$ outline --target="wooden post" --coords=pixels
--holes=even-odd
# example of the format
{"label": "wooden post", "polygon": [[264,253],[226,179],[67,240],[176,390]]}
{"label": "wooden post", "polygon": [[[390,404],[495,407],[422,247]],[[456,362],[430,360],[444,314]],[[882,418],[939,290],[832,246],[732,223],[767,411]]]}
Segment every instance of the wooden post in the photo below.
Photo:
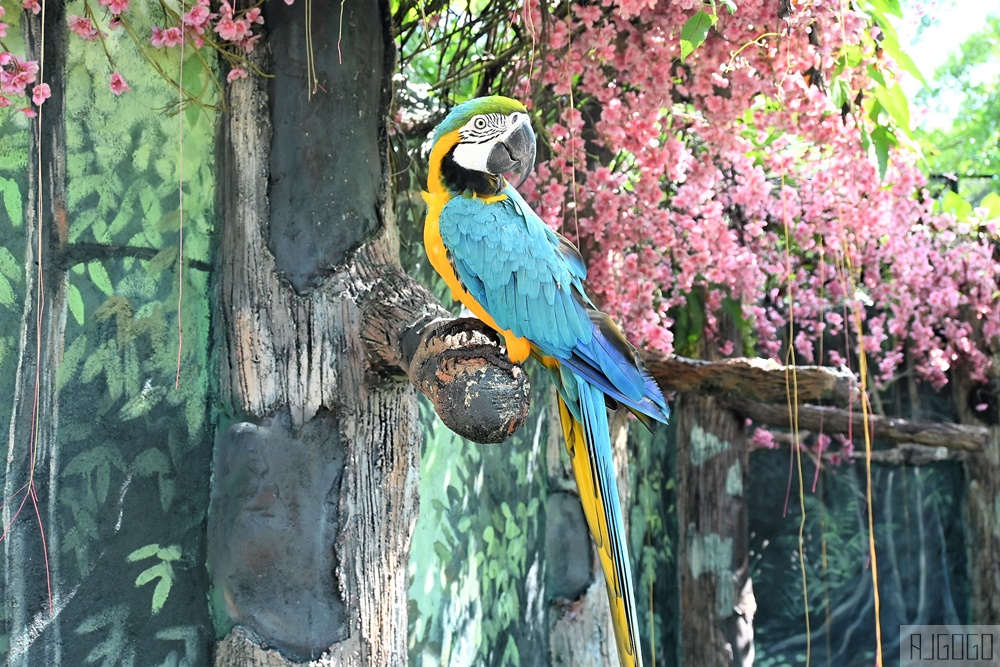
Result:
{"label": "wooden post", "polygon": [[[232,423],[219,433],[209,529],[209,560],[216,592],[237,626],[217,647],[216,666],[293,665],[322,655],[334,665],[406,666],[407,558],[416,511],[419,424],[414,389],[398,377],[372,374],[361,330],[366,298],[385,276],[400,274],[395,227],[386,200],[388,173],[386,125],[394,60],[387,1],[345,6],[330,4],[282,6],[266,42],[282,72],[276,79],[249,78],[232,86],[231,113],[223,119],[221,137],[220,209],[222,224],[219,311],[222,319],[221,392]],[[309,10],[316,71],[324,89],[310,89],[305,38]]]}
{"label": "wooden post", "polygon": [[989,429],[989,436],[984,450],[969,457],[966,462],[965,469],[967,480],[966,503],[969,537],[970,588],[974,593],[971,598],[971,619],[973,623],[995,625],[1000,624],[1000,427],[994,426]]}
{"label": "wooden post", "polygon": [[[407,665],[408,556],[417,509],[419,418],[412,382],[429,395],[446,423],[458,432],[481,441],[502,441],[525,420],[529,387],[523,370],[505,360],[495,337],[468,320],[451,320],[424,288],[407,277],[399,263],[397,232],[388,200],[389,176],[386,130],[394,56],[387,1],[350,5],[304,4],[282,7],[260,52],[274,54],[256,63],[266,71],[281,65],[280,77],[236,81],[220,135],[219,207],[222,224],[218,301],[222,336],[220,388],[228,422],[217,437],[209,527],[209,564],[216,596],[236,626],[217,648],[216,667],[283,666],[320,658],[335,665]],[[321,88],[306,79],[310,52]],[[311,32],[311,52],[304,46],[308,25]]]}
{"label": "wooden post", "polygon": [[752,664],[754,655],[752,622],[756,606],[749,574],[747,509],[744,494],[748,463],[748,449],[741,421],[719,405],[714,397],[682,393],[678,398],[673,418],[677,420],[677,503],[679,534],[679,561],[681,625],[680,664],[713,667]]}

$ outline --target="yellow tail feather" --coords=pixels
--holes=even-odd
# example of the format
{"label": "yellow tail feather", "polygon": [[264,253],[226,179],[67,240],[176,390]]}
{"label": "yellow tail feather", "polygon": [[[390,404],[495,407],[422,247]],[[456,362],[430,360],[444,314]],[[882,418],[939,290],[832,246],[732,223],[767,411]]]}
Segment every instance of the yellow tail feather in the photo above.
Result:
{"label": "yellow tail feather", "polygon": [[[625,583],[618,580],[616,568],[610,546],[609,528],[604,520],[603,501],[594,481],[583,425],[574,418],[560,395],[558,402],[561,424],[566,445],[571,461],[585,517],[598,550],[599,559],[605,576],[608,596],[619,658],[622,667],[641,667],[641,657],[637,657],[638,638],[631,635],[622,587]],[[617,497],[607,502],[620,502]]]}

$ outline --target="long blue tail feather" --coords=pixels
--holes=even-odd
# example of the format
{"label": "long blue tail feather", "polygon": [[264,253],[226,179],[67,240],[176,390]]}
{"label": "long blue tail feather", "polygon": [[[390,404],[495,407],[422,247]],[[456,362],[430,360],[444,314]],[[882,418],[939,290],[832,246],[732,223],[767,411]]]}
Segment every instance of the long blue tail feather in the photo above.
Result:
{"label": "long blue tail feather", "polygon": [[[630,562],[627,545],[627,536],[620,502],[611,446],[608,420],[603,390],[591,385],[586,379],[576,376],[580,411],[584,428],[592,481],[597,493],[593,498],[581,500],[599,503],[595,513],[599,524],[593,532],[598,549],[606,549],[611,558],[612,572],[605,572],[609,598],[614,606],[615,598],[621,598],[624,610],[624,620],[627,637],[618,637],[619,652],[623,651],[634,660],[634,664],[640,665],[638,624]],[[603,544],[601,535],[606,532],[609,544]]]}

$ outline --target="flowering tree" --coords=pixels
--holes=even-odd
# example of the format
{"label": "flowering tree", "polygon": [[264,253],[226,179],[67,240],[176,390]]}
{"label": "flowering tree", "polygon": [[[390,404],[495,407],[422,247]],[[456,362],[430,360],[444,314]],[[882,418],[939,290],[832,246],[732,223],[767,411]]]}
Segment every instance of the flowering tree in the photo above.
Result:
{"label": "flowering tree", "polygon": [[[1000,335],[1000,306],[995,289],[998,266],[992,255],[996,220],[981,228],[935,212],[910,144],[906,102],[897,83],[902,67],[910,67],[879,4],[742,2],[735,12],[694,2],[622,2],[607,6],[577,6],[550,21],[545,51],[524,91],[536,87],[536,110],[554,121],[547,128],[552,157],[540,167],[536,193],[546,222],[579,239],[589,253],[592,286],[644,344],[665,351],[691,352],[691,342],[705,336],[726,356],[748,341],[759,354],[780,359],[789,340],[800,363],[850,364],[861,348],[872,358],[878,383],[893,381],[908,353],[919,376],[940,388],[951,368],[961,363],[976,380],[985,378]],[[543,15],[534,3],[521,19],[540,26]],[[720,326],[721,319],[737,320],[737,337]]]}

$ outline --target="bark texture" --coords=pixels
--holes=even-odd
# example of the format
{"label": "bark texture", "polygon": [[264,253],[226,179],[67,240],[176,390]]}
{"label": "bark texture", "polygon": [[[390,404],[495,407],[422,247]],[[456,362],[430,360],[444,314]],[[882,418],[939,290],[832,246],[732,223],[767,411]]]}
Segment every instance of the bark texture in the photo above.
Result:
{"label": "bark texture", "polygon": [[793,369],[771,360],[743,357],[712,361],[664,355],[660,353],[647,353],[643,356],[647,367],[665,391],[670,391],[744,397],[753,396],[756,400],[768,402],[786,402],[793,380],[800,400],[821,400],[841,404],[852,403],[858,396],[856,381],[849,371],[817,366],[797,366]]}
{"label": "bark texture", "polygon": [[[961,424],[868,415],[868,426],[874,439],[968,452],[983,452],[988,440],[989,428],[969,424]],[[860,409],[846,410],[832,407],[801,404],[797,406],[797,424],[801,429],[821,431],[828,433],[864,432],[865,420]],[[743,398],[727,398],[721,403],[738,415],[750,418],[759,423],[788,428],[791,424],[789,406]]]}
{"label": "bark texture", "polygon": [[[289,64],[275,80],[248,79],[235,82],[220,136],[220,216],[223,221],[220,251],[219,306],[222,322],[220,385],[230,424],[217,437],[209,529],[209,562],[215,588],[236,627],[217,649],[216,665],[405,665],[407,660],[408,555],[417,508],[419,414],[411,381],[431,398],[445,422],[460,434],[482,442],[502,442],[527,416],[529,384],[522,369],[509,363],[495,338],[477,322],[450,319],[424,288],[406,276],[400,267],[395,226],[388,204],[387,118],[394,58],[387,2],[366,4],[282,7],[259,65],[267,72],[276,63]],[[307,11],[319,89],[307,80]]]}
{"label": "bark texture", "polygon": [[677,437],[679,556],[681,627],[680,664],[710,667],[753,664],[753,622],[756,606],[749,574],[748,543],[748,518],[744,492],[748,463],[748,449],[741,422],[709,396],[682,394],[677,400],[673,418],[677,420]]}
{"label": "bark texture", "polygon": [[[970,619],[973,623],[995,625],[1000,624],[1000,427],[996,422],[996,415],[1000,413],[1000,402],[995,391],[983,395],[968,379],[969,373],[961,373],[956,379],[953,389],[964,428],[981,430],[985,434],[981,450],[967,453],[964,469],[967,482],[965,500],[965,523],[968,533],[967,546],[971,592]],[[1000,379],[1000,354],[993,354],[993,365],[990,372],[994,389]],[[973,407],[980,403],[987,403],[987,409],[981,412]],[[982,426],[984,420],[991,425]]]}
{"label": "bark texture", "polygon": [[222,318],[221,391],[234,423],[221,432],[215,459],[232,464],[214,478],[209,555],[215,585],[237,626],[217,649],[216,666],[285,665],[317,659],[328,665],[406,665],[407,553],[416,513],[419,426],[414,390],[398,378],[372,372],[362,335],[362,317],[392,317],[391,308],[367,308],[372,286],[389,272],[400,272],[395,228],[386,204],[388,167],[385,129],[393,55],[387,2],[345,6],[343,13],[343,63],[338,62],[339,5],[312,5],[311,22],[315,67],[326,91],[307,101],[304,5],[285,8],[267,42],[277,61],[289,65],[269,91],[260,77],[240,81],[232,87],[231,112],[222,122],[220,199],[222,226],[219,302]]}
{"label": "bark texture", "polygon": [[995,625],[1000,624],[1000,427],[994,426],[989,429],[989,437],[983,451],[968,458],[965,468],[968,481],[966,502],[969,537],[970,588],[973,592],[971,603],[971,619],[973,623]]}
{"label": "bark texture", "polygon": [[451,430],[465,438],[483,444],[504,442],[525,423],[530,406],[530,381],[522,366],[510,363],[498,334],[476,318],[452,319],[423,286],[402,273],[386,273],[372,290],[362,314],[362,335],[369,353],[369,361],[374,371],[407,378],[432,402],[438,415]]}

